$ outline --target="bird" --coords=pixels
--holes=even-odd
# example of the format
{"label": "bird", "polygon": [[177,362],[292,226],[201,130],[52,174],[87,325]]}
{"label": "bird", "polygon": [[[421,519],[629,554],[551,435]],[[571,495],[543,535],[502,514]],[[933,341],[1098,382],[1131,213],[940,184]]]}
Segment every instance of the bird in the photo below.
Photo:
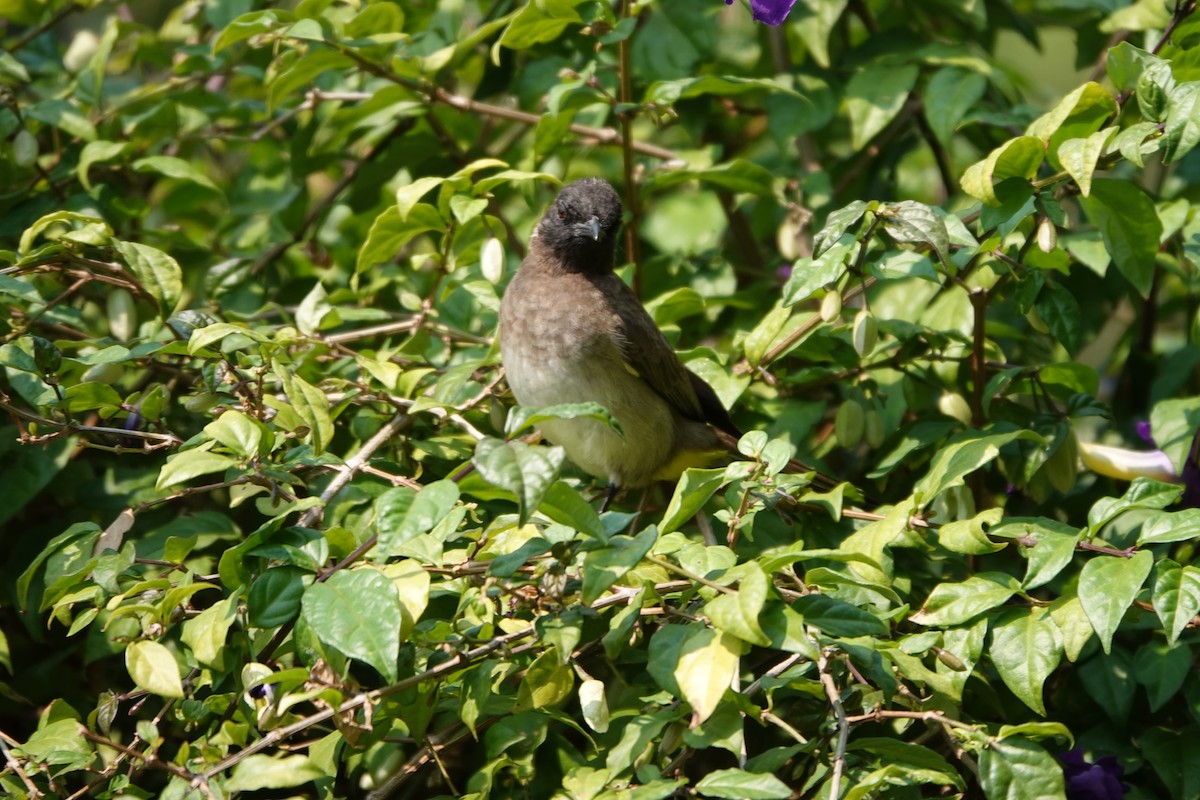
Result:
{"label": "bird", "polygon": [[533,231],[528,252],[504,293],[500,311],[500,352],[506,379],[518,404],[529,407],[594,402],[606,408],[620,426],[620,432],[597,418],[545,419],[537,425],[543,437],[563,448],[568,459],[590,475],[609,481],[603,511],[620,489],[644,488],[658,481],[676,481],[686,468],[718,465],[739,457],[735,446],[742,433],[711,386],[683,364],[631,288],[614,271],[617,237],[622,221],[622,201],[612,186],[601,178],[584,178],[565,185]]}

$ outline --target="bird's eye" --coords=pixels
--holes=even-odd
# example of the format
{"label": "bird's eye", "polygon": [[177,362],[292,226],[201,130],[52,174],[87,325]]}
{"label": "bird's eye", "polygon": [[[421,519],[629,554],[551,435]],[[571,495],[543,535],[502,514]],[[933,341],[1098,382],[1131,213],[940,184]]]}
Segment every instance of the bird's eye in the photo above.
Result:
{"label": "bird's eye", "polygon": [[562,209],[560,207],[557,211],[557,215],[560,220],[566,220],[566,212]]}

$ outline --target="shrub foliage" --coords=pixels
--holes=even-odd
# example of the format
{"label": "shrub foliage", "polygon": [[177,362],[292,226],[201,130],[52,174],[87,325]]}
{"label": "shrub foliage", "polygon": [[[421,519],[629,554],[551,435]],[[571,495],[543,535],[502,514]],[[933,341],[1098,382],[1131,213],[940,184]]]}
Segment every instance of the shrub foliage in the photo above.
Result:
{"label": "shrub foliage", "polygon": [[[6,570],[0,607],[0,791],[17,798],[277,796],[659,798],[1064,798],[1104,782],[1132,798],[1200,798],[1200,679],[1195,669],[1200,592],[1192,440],[1200,414],[1194,320],[1200,252],[1200,18],[1194,0],[801,0],[776,29],[719,0],[198,1],[176,4],[3,0],[0,130],[0,441]],[[741,460],[599,513],[596,487],[528,433],[541,414],[599,413],[591,408],[510,409],[493,341],[499,298],[562,179],[607,176],[625,197],[624,270],[659,324],[747,430]],[[845,482],[826,494],[782,469],[794,453]]]}

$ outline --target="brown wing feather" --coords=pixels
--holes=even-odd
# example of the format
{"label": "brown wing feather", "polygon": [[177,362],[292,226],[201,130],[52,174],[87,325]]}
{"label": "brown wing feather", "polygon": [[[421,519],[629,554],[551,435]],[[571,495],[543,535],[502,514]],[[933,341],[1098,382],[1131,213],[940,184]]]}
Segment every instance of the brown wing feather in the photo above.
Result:
{"label": "brown wing feather", "polygon": [[614,293],[613,305],[621,324],[620,348],[624,358],[653,389],[665,399],[685,418],[709,424],[733,437],[734,443],[742,435],[713,389],[705,381],[685,367],[635,295],[624,283],[620,281],[620,290]]}
{"label": "brown wing feather", "polygon": [[[663,335],[629,287],[611,273],[608,277],[619,285],[609,296],[611,306],[619,321],[617,343],[623,358],[653,390],[661,396],[679,413],[686,418],[698,421],[709,421],[705,405],[697,395],[694,380],[704,384],[685,368]],[[719,405],[714,394],[712,398]]]}
{"label": "brown wing feather", "polygon": [[684,367],[703,411],[704,421],[733,437],[735,442],[743,435],[741,430],[735,424],[713,388],[697,375]]}

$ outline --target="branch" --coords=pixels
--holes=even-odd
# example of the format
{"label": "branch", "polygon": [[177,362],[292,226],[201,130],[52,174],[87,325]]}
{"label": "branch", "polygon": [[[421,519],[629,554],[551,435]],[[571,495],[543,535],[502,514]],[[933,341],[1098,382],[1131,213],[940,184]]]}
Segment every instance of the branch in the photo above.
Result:
{"label": "branch", "polygon": [[14,758],[6,741],[10,737],[0,734],[0,748],[9,767],[21,780],[26,787],[29,793],[29,797],[35,800],[44,796],[22,768],[19,762]]}
{"label": "branch", "polygon": [[817,665],[821,682],[836,719],[837,735],[832,771],[829,796],[834,799],[840,797],[841,782],[845,766],[845,758],[849,733],[849,722],[840,698],[840,692],[828,668],[829,664],[826,650],[817,643],[819,650]]}
{"label": "branch", "polygon": [[353,454],[338,471],[334,478],[320,495],[321,504],[308,509],[299,519],[297,524],[302,527],[312,527],[321,522],[325,507],[350,481],[384,443],[398,434],[409,424],[410,418],[407,412],[401,411],[396,414]]}
{"label": "branch", "polygon": [[[401,80],[400,85],[425,93],[433,102],[471,113],[517,122],[532,127],[539,123],[541,115],[477,100],[461,95],[451,93],[437,86],[427,91]],[[613,128],[603,128],[573,123],[567,128],[573,133],[598,144],[613,145],[624,144],[621,132]],[[681,155],[673,150],[649,143],[633,140],[631,146],[634,152],[681,166],[687,163]],[[318,92],[315,99],[354,102],[363,102],[375,96],[372,92]]]}
{"label": "branch", "polygon": [[[459,95],[451,94],[439,88],[435,88],[430,95],[431,100],[466,111],[510,120],[532,126],[536,126],[541,119],[540,115],[479,101]],[[573,123],[568,128],[571,132],[601,144],[622,144],[623,139],[620,132],[612,128],[599,128]],[[687,162],[675,151],[655,145],[634,140],[630,145],[634,152],[683,166]],[[365,93],[364,99],[371,97],[370,93]]]}
{"label": "branch", "polygon": [[[261,739],[222,760],[199,776],[205,781],[239,763],[251,755],[257,753],[313,726],[382,698],[469,667],[498,651],[508,649],[509,645],[535,634],[535,626],[531,626],[496,637],[484,644],[456,655],[432,668],[388,686],[358,695],[336,706],[324,709],[289,725],[274,729]],[[629,602],[640,591],[631,587],[617,587],[612,594],[591,604],[590,608],[597,610]],[[691,581],[673,581],[654,585],[655,592],[660,595],[693,588]],[[522,652],[532,647],[532,643],[508,651],[512,653]]]}

